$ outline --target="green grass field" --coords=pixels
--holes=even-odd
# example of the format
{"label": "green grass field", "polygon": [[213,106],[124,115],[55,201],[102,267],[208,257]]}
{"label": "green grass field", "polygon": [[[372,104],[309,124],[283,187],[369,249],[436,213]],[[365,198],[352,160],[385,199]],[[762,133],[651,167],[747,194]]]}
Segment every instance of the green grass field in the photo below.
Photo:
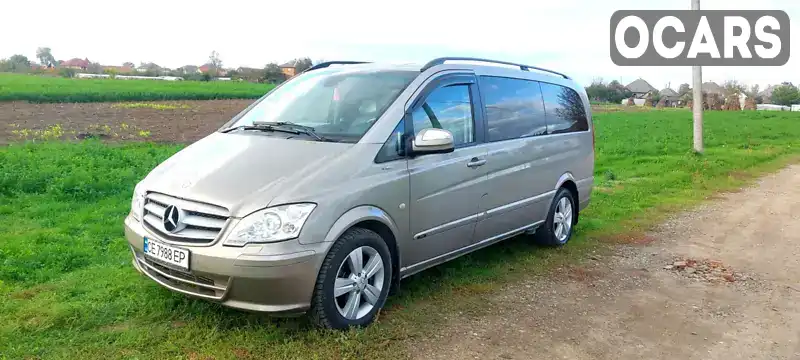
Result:
{"label": "green grass field", "polygon": [[766,171],[771,171],[796,158],[800,150],[800,114],[784,112],[712,112],[706,114],[706,153],[700,157],[691,152],[691,113],[675,111],[599,113],[595,118],[597,133],[596,188],[590,208],[582,216],[574,240],[562,249],[538,248],[521,236],[432,269],[404,281],[401,294],[391,299],[374,327],[340,333],[316,330],[303,319],[277,320],[254,314],[246,314],[172,293],[135,273],[122,232],[122,220],[129,208],[132,186],[151,168],[181,147],[146,144],[105,145],[98,142],[17,144],[0,149],[0,359],[242,359],[281,358],[304,359],[354,358],[404,358],[415,339],[432,335],[453,311],[478,316],[492,310],[481,306],[481,297],[507,282],[545,274],[560,265],[577,263],[590,251],[603,251],[623,235],[639,232],[671,212],[690,206],[719,190],[734,189]]}
{"label": "green grass field", "polygon": [[270,90],[274,85],[232,81],[213,81],[209,82],[189,81],[133,80],[97,79],[81,79],[27,75],[23,74],[0,73],[0,101],[9,101],[22,100],[37,103],[66,102],[108,102],[131,101],[232,99],[245,99],[258,98]]}

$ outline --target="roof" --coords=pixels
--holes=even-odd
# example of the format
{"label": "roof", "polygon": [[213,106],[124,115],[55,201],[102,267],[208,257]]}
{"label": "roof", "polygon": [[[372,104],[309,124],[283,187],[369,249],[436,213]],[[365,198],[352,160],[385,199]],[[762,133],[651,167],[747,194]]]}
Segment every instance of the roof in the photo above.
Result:
{"label": "roof", "polygon": [[283,64],[279,65],[279,67],[284,68],[295,68],[298,61],[297,59],[293,59],[295,60],[291,60]]}
{"label": "roof", "polygon": [[88,67],[90,63],[88,59],[84,59],[74,58],[69,60],[61,62],[60,65],[63,66]]}
{"label": "roof", "polygon": [[675,91],[670,88],[665,88],[660,91],[660,95],[664,96],[668,96],[672,97],[674,96],[676,97],[680,95]]}
{"label": "roof", "polygon": [[637,93],[645,93],[656,90],[655,88],[651,86],[648,82],[643,79],[639,78],[626,86],[626,88],[632,92]]}
{"label": "roof", "polygon": [[707,93],[713,93],[722,94],[724,93],[724,89],[719,85],[714,82],[704,82],[701,87],[702,91],[703,91]]}

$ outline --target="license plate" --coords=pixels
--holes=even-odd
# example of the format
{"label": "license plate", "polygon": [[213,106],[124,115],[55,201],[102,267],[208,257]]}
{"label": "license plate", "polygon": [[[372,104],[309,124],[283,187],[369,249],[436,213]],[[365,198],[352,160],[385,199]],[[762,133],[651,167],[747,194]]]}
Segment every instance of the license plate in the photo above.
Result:
{"label": "license plate", "polygon": [[164,264],[173,266],[183,270],[189,271],[189,262],[190,252],[187,250],[170,246],[158,241],[144,237],[144,254],[148,257]]}

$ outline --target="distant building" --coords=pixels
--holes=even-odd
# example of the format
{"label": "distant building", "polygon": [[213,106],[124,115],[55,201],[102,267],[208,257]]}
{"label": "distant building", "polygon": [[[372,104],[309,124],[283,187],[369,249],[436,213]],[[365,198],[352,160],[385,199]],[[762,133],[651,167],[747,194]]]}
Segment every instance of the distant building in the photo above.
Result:
{"label": "distant building", "polygon": [[633,93],[634,99],[642,99],[646,98],[648,94],[657,90],[646,81],[643,79],[639,78],[626,86],[626,88]]}
{"label": "distant building", "polygon": [[662,99],[665,99],[665,106],[669,107],[673,107],[679,105],[680,99],[679,94],[675,91],[668,87],[661,90],[659,93]]}
{"label": "distant building", "polygon": [[[207,63],[199,67],[199,72],[203,73],[207,73],[211,72],[214,68],[215,67],[211,64]],[[218,68],[217,70],[216,68],[216,74],[212,75],[219,76],[224,76],[228,75],[226,70],[222,68]]]}
{"label": "distant building", "polygon": [[717,94],[723,97],[725,96],[725,92],[723,87],[714,82],[704,82],[701,87],[702,91],[708,94]]}
{"label": "distant building", "polygon": [[771,104],[771,100],[772,94],[774,90],[777,87],[774,85],[769,85],[763,90],[756,95],[760,97],[761,97],[764,104]]}
{"label": "distant building", "polygon": [[186,65],[176,69],[180,72],[184,74],[192,74],[199,73],[201,72],[198,66],[192,65]]}
{"label": "distant building", "polygon": [[91,64],[89,60],[85,59],[74,58],[66,61],[59,61],[59,67],[66,68],[81,70],[86,70]]}
{"label": "distant building", "polygon": [[296,72],[298,60],[296,59],[295,59],[280,65],[281,70],[287,78],[290,78],[296,75]]}

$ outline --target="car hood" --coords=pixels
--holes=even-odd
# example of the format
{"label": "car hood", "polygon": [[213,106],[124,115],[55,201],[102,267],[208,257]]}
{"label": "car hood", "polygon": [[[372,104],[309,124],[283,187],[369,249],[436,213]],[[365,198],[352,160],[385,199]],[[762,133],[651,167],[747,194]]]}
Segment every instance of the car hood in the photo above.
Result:
{"label": "car hood", "polygon": [[351,148],[354,144],[322,142],[279,138],[250,133],[222,133],[216,132],[194,143],[175,154],[152,170],[142,183],[143,190],[158,192],[181,198],[227,207],[233,217],[241,217],[266,206],[285,188],[290,187],[312,173],[317,173],[320,167],[331,164],[337,156]]}

